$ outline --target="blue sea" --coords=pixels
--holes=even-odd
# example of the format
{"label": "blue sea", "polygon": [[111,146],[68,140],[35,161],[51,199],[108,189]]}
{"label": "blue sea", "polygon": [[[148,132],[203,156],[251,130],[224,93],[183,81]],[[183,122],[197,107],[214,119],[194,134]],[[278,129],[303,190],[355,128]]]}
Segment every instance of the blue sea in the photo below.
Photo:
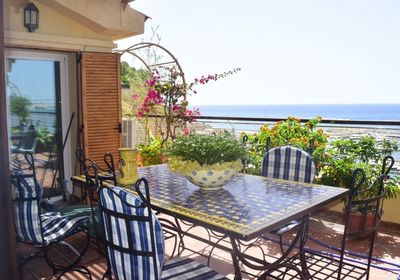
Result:
{"label": "blue sea", "polygon": [[312,105],[220,105],[198,106],[202,116],[224,116],[247,117],[285,118],[289,116],[292,116],[300,118],[313,118],[317,116],[320,116],[325,119],[337,119],[360,120],[400,120],[400,104],[352,104],[344,105],[340,104],[319,105],[314,104]]}

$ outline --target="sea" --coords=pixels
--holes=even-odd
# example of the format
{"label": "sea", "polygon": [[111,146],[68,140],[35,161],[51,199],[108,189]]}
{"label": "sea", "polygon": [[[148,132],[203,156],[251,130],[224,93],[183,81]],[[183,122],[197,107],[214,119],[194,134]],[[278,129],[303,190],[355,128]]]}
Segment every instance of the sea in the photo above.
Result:
{"label": "sea", "polygon": [[400,104],[322,104],[310,104],[306,105],[217,105],[197,106],[200,110],[201,115],[206,116],[224,116],[247,117],[285,118],[289,116],[292,116],[300,118],[313,118],[317,116],[320,116],[325,119],[336,119],[359,120],[395,120],[400,121]]}

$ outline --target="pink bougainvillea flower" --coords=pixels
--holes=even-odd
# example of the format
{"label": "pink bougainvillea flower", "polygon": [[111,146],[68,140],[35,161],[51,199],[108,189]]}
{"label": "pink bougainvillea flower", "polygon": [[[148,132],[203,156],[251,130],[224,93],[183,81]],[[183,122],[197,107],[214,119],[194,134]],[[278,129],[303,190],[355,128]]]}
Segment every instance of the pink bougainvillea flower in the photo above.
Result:
{"label": "pink bougainvillea flower", "polygon": [[174,104],[172,109],[174,110],[172,111],[178,112],[176,111],[180,111],[182,108],[183,107],[177,104]]}

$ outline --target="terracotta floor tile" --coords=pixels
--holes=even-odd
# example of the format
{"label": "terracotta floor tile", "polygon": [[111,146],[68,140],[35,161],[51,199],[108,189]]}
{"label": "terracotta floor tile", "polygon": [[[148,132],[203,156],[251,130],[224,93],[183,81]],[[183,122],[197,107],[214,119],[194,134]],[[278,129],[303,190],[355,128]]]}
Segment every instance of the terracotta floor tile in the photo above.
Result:
{"label": "terracotta floor tile", "polygon": [[[339,246],[342,235],[343,227],[341,219],[336,216],[331,216],[323,212],[314,216],[310,223],[309,233],[310,237],[333,246]],[[376,258],[382,258],[386,261],[393,262],[400,266],[400,232],[390,230],[381,228],[376,239],[373,256]],[[91,272],[94,279],[101,279],[106,267],[106,261],[104,257],[98,253],[97,248],[93,242],[82,261],[82,265],[87,266]],[[48,279],[55,279],[50,268],[43,259],[37,259],[27,263],[22,272],[25,280]],[[226,252],[218,249],[214,249],[209,265],[223,275],[227,275],[229,279],[233,279],[233,269],[231,256]],[[278,257],[281,253],[278,245],[270,240],[259,240],[257,244],[264,248],[266,253],[268,254],[267,259]],[[367,253],[368,240],[349,240],[346,246],[348,249],[361,254]],[[376,268],[372,268],[370,280],[396,280],[398,275]],[[208,254],[212,248],[192,239],[185,238],[185,245],[197,252]],[[53,255],[58,261],[68,259],[73,255],[63,247],[54,249]],[[207,259],[185,249],[183,255],[197,260],[207,265]],[[62,277],[62,279],[79,280],[88,278],[78,272],[71,272]],[[308,248],[319,252],[323,251],[327,251],[327,249],[311,240],[307,244]],[[18,245],[18,253],[23,255],[32,251],[32,247],[25,245]],[[166,253],[167,257],[171,254],[173,245],[173,240],[171,239],[166,241]],[[197,227],[193,232],[198,235],[205,236],[207,232]],[[79,238],[70,240],[71,244],[79,246],[81,240]],[[258,248],[253,248],[248,251],[249,254],[258,254]],[[243,274],[243,279],[254,279],[254,277]],[[289,235],[284,238],[285,242],[291,239],[294,235]],[[358,256],[353,258],[357,260],[361,260]],[[271,238],[274,236],[268,235],[266,236]],[[252,272],[248,268],[247,271]]]}

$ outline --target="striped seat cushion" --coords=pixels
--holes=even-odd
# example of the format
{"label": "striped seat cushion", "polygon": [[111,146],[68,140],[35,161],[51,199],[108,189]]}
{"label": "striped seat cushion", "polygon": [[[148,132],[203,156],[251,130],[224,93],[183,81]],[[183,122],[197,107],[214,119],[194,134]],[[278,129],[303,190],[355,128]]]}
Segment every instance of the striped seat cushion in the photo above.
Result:
{"label": "striped seat cushion", "polygon": [[59,212],[49,212],[41,215],[42,227],[43,233],[43,237],[46,243],[49,243],[60,240],[60,239],[70,235],[80,226],[88,223],[90,218],[86,216],[66,217],[62,216]]}
{"label": "striped seat cushion", "polygon": [[184,280],[188,279],[195,280],[217,280],[228,279],[210,268],[196,261],[189,258],[185,258],[179,257],[180,258],[175,258],[166,262],[164,266],[162,271],[162,275],[161,279],[165,280],[169,280],[173,279],[178,280]]}
{"label": "striped seat cushion", "polygon": [[[156,259],[158,275],[155,275],[152,256],[142,256],[131,253],[132,250],[152,252],[151,239],[151,230],[149,221],[128,220],[103,211],[102,213],[106,239],[109,244],[107,247],[109,260],[113,274],[117,280],[124,280],[133,279],[137,280],[148,279],[160,279],[161,270],[164,260],[164,238],[161,226],[155,214],[152,212],[153,231],[156,250]],[[118,187],[100,189],[99,195],[101,206],[116,213],[125,214],[134,217],[148,217],[149,215],[147,208],[138,207],[138,208],[129,206],[126,202],[137,207],[142,205],[142,200],[125,189]]]}
{"label": "striped seat cushion", "polygon": [[44,246],[49,243],[59,240],[72,233],[81,225],[88,221],[88,217],[84,216],[78,217],[63,217],[59,212],[51,212],[40,214],[39,204],[42,193],[42,188],[33,176],[29,175],[25,175],[21,173],[16,173],[12,178],[13,194],[14,222],[15,228],[18,238],[22,241],[30,243],[37,246]]}
{"label": "striped seat cushion", "polygon": [[294,147],[288,146],[278,147],[272,149],[267,152],[264,158],[262,168],[262,175],[264,176],[288,180],[310,183],[314,180],[315,174],[315,165],[313,159],[309,154],[302,150]]}
{"label": "striped seat cushion", "polygon": [[31,243],[35,245],[43,245],[43,241],[40,223],[40,215],[39,203],[41,196],[41,191],[40,187],[32,175],[30,176],[17,171],[12,173],[11,181],[12,185],[13,204],[14,216],[14,224],[17,237],[22,241]]}

